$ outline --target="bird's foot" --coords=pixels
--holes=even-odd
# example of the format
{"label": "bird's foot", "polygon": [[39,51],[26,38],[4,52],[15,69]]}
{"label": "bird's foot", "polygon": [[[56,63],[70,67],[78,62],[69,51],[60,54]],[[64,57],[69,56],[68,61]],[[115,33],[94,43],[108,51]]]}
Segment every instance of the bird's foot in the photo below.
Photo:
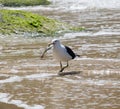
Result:
{"label": "bird's foot", "polygon": [[59,73],[64,72],[62,71],[66,68],[63,67],[59,72]]}
{"label": "bird's foot", "polygon": [[63,67],[58,73],[58,75],[61,75],[63,70],[65,69]]}

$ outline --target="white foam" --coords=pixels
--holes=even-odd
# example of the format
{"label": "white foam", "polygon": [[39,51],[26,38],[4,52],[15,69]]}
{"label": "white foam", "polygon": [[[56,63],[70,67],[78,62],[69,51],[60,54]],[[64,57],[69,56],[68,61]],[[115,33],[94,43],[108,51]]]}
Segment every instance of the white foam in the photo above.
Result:
{"label": "white foam", "polygon": [[9,76],[8,74],[0,74],[0,76],[6,77],[10,77]]}
{"label": "white foam", "polygon": [[82,36],[86,37],[84,36],[92,36],[92,33],[90,32],[79,32],[75,33],[65,33],[64,36],[60,37],[61,39],[65,39],[68,38],[66,39],[71,38],[82,37]]}
{"label": "white foam", "polygon": [[107,35],[105,36],[110,35],[120,35],[120,32],[116,32],[108,31],[102,31],[104,30],[97,32],[92,35],[94,36],[96,36]]}
{"label": "white foam", "polygon": [[45,73],[41,74],[35,74],[29,75],[24,78],[32,80],[36,79],[35,80],[37,79],[46,78],[54,76],[56,76],[56,74],[50,74]]}
{"label": "white foam", "polygon": [[12,68],[11,71],[13,73],[18,73],[19,71],[14,68]]}
{"label": "white foam", "polygon": [[23,79],[18,76],[13,76],[6,79],[2,80],[0,80],[0,83],[7,83],[14,82],[18,82],[22,80]]}
{"label": "white foam", "polygon": [[64,34],[64,36],[59,37],[62,39],[74,38],[79,37],[84,37],[82,36],[87,37],[95,37],[104,36],[102,35],[107,36],[116,35],[120,35],[120,32],[109,31],[101,30],[97,32],[92,33],[94,32],[82,32],[72,33],[68,33]]}
{"label": "white foam", "polygon": [[7,103],[9,99],[9,94],[5,93],[0,93],[0,102],[4,102]]}
{"label": "white foam", "polygon": [[0,64],[7,64],[7,62],[5,61],[1,61]]}
{"label": "white foam", "polygon": [[108,59],[104,58],[88,58],[84,57],[86,58],[82,57],[84,58],[77,58],[74,60],[85,60],[98,61],[105,61],[112,62],[110,61],[115,62],[120,62],[120,60],[119,59],[115,59],[109,58]]}
{"label": "white foam", "polygon": [[10,104],[14,104],[18,106],[18,107],[22,107],[26,109],[44,109],[44,106],[40,105],[33,105],[31,106],[26,104],[20,100],[12,100],[11,99]]}
{"label": "white foam", "polygon": [[45,107],[41,105],[31,105],[33,106],[28,105],[22,101],[20,100],[10,100],[10,98],[11,98],[9,94],[5,93],[0,93],[0,102],[11,104],[13,104],[19,107],[22,107],[26,109],[44,109]]}
{"label": "white foam", "polygon": [[23,80],[23,79],[34,80],[35,79],[36,80],[40,80],[46,78],[52,77],[58,75],[56,74],[50,74],[46,73],[42,73],[40,74],[34,74],[23,76],[13,76],[3,80],[0,80],[0,83],[6,83],[19,82]]}
{"label": "white foam", "polygon": [[[57,10],[62,11],[79,11],[83,10],[96,9],[120,9],[120,0],[108,0],[110,1],[106,0],[49,0],[52,1],[52,4],[48,6],[32,6],[24,7],[10,8],[9,9],[24,10],[34,10],[32,11],[36,10],[34,11],[39,10],[41,10],[46,11],[44,10],[49,11],[54,11],[52,10],[57,11]],[[8,8],[9,7],[6,7],[4,8]]]}
{"label": "white foam", "polygon": [[90,8],[88,9],[95,8],[109,8],[107,9],[116,8],[120,8],[120,0],[108,0],[110,1],[106,0],[49,0],[52,1],[54,6],[60,7],[63,8],[64,6],[65,9],[72,10],[78,10],[85,9]]}

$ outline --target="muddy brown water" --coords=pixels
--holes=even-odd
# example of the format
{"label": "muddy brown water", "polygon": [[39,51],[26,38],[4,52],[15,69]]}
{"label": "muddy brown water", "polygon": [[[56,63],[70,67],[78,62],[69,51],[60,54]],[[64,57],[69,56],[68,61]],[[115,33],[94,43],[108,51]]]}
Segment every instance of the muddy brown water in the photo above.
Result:
{"label": "muddy brown water", "polygon": [[[39,37],[9,36],[0,36],[0,101],[6,103],[13,104],[26,109],[120,109],[120,46],[120,17],[119,10],[111,10],[85,11],[81,11],[79,15],[78,12],[62,12],[56,13],[56,11],[52,10],[45,11],[41,10],[41,13],[39,10],[35,12],[51,17],[76,25],[85,26],[88,30],[83,32],[73,33],[74,32],[64,34],[61,36],[59,38],[63,44],[70,46],[75,52],[81,55],[81,57],[71,61],[69,67],[65,70],[63,75],[58,75],[59,68],[59,62],[55,60],[52,55],[52,51],[48,51],[43,59],[40,58],[40,56],[47,45],[53,38],[48,37],[44,38]],[[5,104],[3,105],[9,107],[9,105]]]}
{"label": "muddy brown water", "polygon": [[[6,98],[8,97],[8,103],[10,103],[18,100],[31,106],[37,105],[41,105],[46,109],[56,109],[54,108],[63,109],[76,109],[80,108],[84,109],[88,108],[91,109],[95,108],[99,109],[103,108],[108,109],[118,109],[120,105],[119,97],[120,91],[120,71],[119,48],[119,42],[118,38],[114,36],[114,40],[112,40],[112,36],[108,36],[110,40],[106,41],[101,39],[105,37],[90,37],[92,38],[85,37],[81,37],[73,38],[72,40],[68,39],[61,39],[62,42],[72,47],[74,51],[81,55],[81,58],[77,58],[71,61],[69,67],[65,71],[66,75],[61,76],[57,75],[59,70],[59,63],[52,56],[52,51],[49,51],[43,59],[40,59],[40,56],[47,44],[51,39],[44,39],[47,40],[43,42],[44,38],[43,39],[39,38],[36,39],[32,38],[26,39],[23,41],[24,37],[10,40],[10,42],[1,42],[2,44],[1,54],[0,61],[1,59],[0,66],[0,84],[1,82],[0,90],[1,94],[5,93],[10,94]],[[70,71],[72,74],[67,75]],[[96,41],[100,39],[102,41]],[[107,44],[109,46],[103,46]],[[18,105],[21,106],[22,103]],[[88,42],[87,44],[84,42]]]}

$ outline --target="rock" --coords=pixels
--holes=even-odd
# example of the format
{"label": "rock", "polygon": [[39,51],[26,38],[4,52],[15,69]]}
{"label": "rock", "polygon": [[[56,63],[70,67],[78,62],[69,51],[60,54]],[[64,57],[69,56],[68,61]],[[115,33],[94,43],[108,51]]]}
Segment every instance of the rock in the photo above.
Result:
{"label": "rock", "polygon": [[30,12],[21,11],[15,10],[11,10],[1,9],[0,12],[0,29],[1,27],[0,32],[2,34],[10,34],[15,33],[13,34],[24,33],[39,33],[47,35],[51,35],[59,31],[59,30],[63,30],[64,28],[63,24],[55,20],[42,16],[38,15],[39,14],[34,14]]}

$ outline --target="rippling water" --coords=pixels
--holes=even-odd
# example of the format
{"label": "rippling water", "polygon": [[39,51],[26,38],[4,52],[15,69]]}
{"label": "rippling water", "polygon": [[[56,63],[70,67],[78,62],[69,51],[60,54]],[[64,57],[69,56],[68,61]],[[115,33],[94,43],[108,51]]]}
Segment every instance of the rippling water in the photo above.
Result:
{"label": "rippling water", "polygon": [[[77,58],[70,62],[69,68],[65,70],[65,75],[61,76],[57,75],[59,68],[59,63],[52,56],[52,51],[50,51],[46,54],[45,58],[41,60],[40,56],[46,46],[52,39],[48,37],[44,38],[39,37],[35,37],[13,36],[0,36],[0,101],[16,105],[22,107],[26,109],[86,109],[120,109],[120,102],[119,98],[120,90],[120,30],[120,0],[112,0],[108,2],[107,0],[101,0],[101,2],[98,0],[63,0],[65,1],[57,0],[53,0],[53,5],[43,7],[39,6],[35,7],[19,8],[16,9],[25,9],[31,11],[72,24],[73,25],[84,26],[87,30],[83,32],[73,33],[74,32],[64,34],[63,36],[59,36],[59,38],[63,44],[69,45],[76,52],[81,55],[81,58]],[[73,73],[73,75],[68,74],[66,73]]]}

